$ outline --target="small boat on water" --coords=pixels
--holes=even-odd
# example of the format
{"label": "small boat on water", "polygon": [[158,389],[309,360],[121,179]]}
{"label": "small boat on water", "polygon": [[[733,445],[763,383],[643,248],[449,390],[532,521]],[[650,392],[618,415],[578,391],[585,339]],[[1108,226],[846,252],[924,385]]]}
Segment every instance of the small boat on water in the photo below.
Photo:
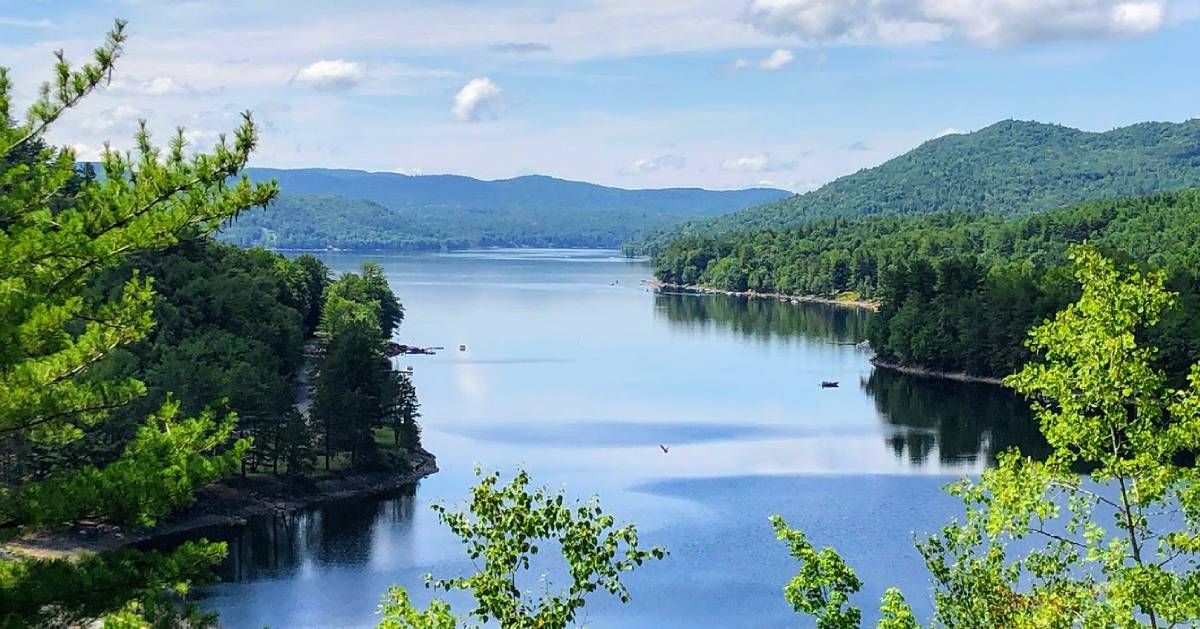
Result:
{"label": "small boat on water", "polygon": [[443,348],[426,348],[395,343],[390,341],[385,348],[384,352],[387,357],[394,357],[402,355],[432,355],[436,353],[435,350]]}
{"label": "small boat on water", "polygon": [[820,386],[823,388],[839,388],[839,382],[835,381],[822,381]]}
{"label": "small boat on water", "polygon": [[465,344],[461,344],[459,347],[459,351],[462,352],[462,351],[466,351],[466,346]]}

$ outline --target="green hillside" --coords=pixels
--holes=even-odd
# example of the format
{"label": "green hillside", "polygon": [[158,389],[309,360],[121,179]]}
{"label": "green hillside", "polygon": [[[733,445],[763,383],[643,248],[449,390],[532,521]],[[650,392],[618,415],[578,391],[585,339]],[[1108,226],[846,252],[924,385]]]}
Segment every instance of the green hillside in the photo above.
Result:
{"label": "green hillside", "polygon": [[1183,375],[1200,351],[1200,189],[1146,197],[1088,202],[1061,209],[1015,217],[965,212],[850,219],[824,219],[791,229],[746,231],[716,236],[690,236],[671,242],[655,260],[656,277],[670,283],[696,283],[726,289],[764,292],[837,294],[850,290],[877,301],[881,307],[872,324],[871,343],[881,360],[913,366],[991,376],[1009,374],[1030,358],[1023,343],[1030,328],[1079,297],[1066,259],[1070,245],[1086,242],[1119,261],[1167,271],[1171,288],[1180,294],[1179,305],[1153,333],[1155,344],[1162,349],[1161,363],[1173,376]]}
{"label": "green hillside", "polygon": [[371,201],[341,197],[283,195],[266,209],[242,214],[237,220],[223,229],[219,236],[221,240],[246,247],[259,246],[287,249],[392,249],[409,251],[467,247],[471,241],[465,237],[456,239]]}
{"label": "green hillside", "polygon": [[639,234],[691,220],[709,218],[787,196],[785,191],[770,189],[715,191],[690,188],[629,190],[539,176],[489,181],[454,175],[415,176],[347,170],[309,169],[291,170],[249,169],[248,174],[257,181],[276,180],[284,194],[267,210],[245,213],[222,231],[221,239],[242,245],[303,249],[335,248],[354,250],[420,250],[502,246],[525,247],[614,247]]}
{"label": "green hillside", "polygon": [[690,223],[651,234],[626,244],[627,254],[653,254],[674,237],[689,234],[715,234],[744,229],[789,227],[820,218],[913,214],[957,210],[1011,215],[1063,207],[1086,200],[1146,195],[1200,186],[1200,119],[1179,123],[1143,123],[1101,133],[1087,132],[1058,125],[1008,120],[968,134],[950,135],[930,141],[879,166],[842,177],[816,190],[706,221]]}

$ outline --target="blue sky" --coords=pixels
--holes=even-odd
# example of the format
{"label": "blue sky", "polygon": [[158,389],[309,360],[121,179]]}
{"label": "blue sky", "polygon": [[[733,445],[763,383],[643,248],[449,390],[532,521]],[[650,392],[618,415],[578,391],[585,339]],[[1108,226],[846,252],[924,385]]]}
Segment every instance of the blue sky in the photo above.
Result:
{"label": "blue sky", "polygon": [[0,64],[11,68],[20,101],[27,102],[50,70],[52,49],[62,48],[73,59],[84,59],[116,16],[130,20],[130,42],[114,83],[60,123],[51,138],[91,159],[105,142],[127,148],[135,121],[144,117],[160,137],[182,124],[199,147],[235,125],[238,111],[251,109],[264,126],[256,166],[339,167],[414,173],[460,173],[489,179],[536,173],[626,187],[694,186],[720,188],[771,185],[800,191],[886,160],[942,133],[973,130],[1004,118],[1033,119],[1097,131],[1146,120],[1180,121],[1196,116],[1200,95],[1195,66],[1200,48],[1200,4],[1194,0],[620,0],[581,2],[452,1],[230,2],[146,0],[64,1],[0,0]]}

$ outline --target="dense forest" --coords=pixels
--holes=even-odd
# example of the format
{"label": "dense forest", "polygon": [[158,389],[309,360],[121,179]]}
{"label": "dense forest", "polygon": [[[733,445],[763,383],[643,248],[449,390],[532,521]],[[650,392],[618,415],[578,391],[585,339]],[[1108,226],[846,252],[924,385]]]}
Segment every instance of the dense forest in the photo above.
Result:
{"label": "dense forest", "polygon": [[[98,382],[131,379],[144,383],[146,394],[109,412],[110,418],[82,439],[63,445],[45,446],[33,441],[8,440],[0,471],[9,480],[50,477],[61,471],[115,461],[147,416],[168,403],[184,416],[212,413],[236,417],[234,434],[250,443],[239,463],[242,473],[306,474],[318,468],[404,464],[404,452],[418,447],[417,400],[408,374],[393,369],[384,347],[402,318],[403,309],[376,266],[366,265],[361,275],[349,273],[333,282],[323,262],[308,254],[292,260],[263,249],[243,249],[199,237],[184,240],[167,250],[141,253],[96,278],[88,290],[97,298],[115,294],[135,275],[154,278],[154,330],[141,342],[113,350],[87,374]],[[347,346],[349,324],[342,323],[348,302],[359,316],[354,322],[371,332],[356,345]],[[381,454],[374,444],[375,433],[384,430],[395,435],[392,445],[406,449]],[[311,418],[297,408],[298,400],[309,396],[301,387],[314,387],[317,401]],[[366,399],[361,407],[347,406],[346,398]],[[315,383],[300,379],[306,368],[315,374]],[[364,429],[372,442],[363,447]]]}
{"label": "dense forest", "polygon": [[[383,347],[401,321],[403,309],[375,266],[366,266],[362,275],[348,274],[333,282],[324,263],[309,254],[292,260],[263,249],[242,249],[203,237],[184,240],[168,250],[137,254],[124,265],[99,276],[91,288],[98,295],[114,294],[134,273],[155,278],[154,329],[144,341],[112,352],[90,374],[97,379],[134,378],[145,383],[148,394],[118,409],[91,437],[64,448],[38,450],[21,462],[28,467],[21,474],[47,475],[62,465],[72,466],[114,459],[147,414],[170,400],[187,416],[206,412],[229,413],[236,417],[236,434],[251,443],[241,462],[242,473],[306,474],[344,454],[345,464],[378,465],[382,458],[351,455],[361,445],[349,435],[361,433],[361,426],[392,431],[391,417],[407,415],[411,424],[418,404],[408,374],[393,370]],[[345,412],[302,413],[296,403],[309,395],[300,388],[318,387],[356,390],[379,405]],[[348,352],[340,349],[344,341],[336,322],[347,298],[345,287],[361,280],[369,286],[349,295],[359,309],[372,313],[360,321],[374,330],[369,342]],[[405,449],[418,447],[415,426],[405,425]],[[388,454],[391,465],[403,464],[403,452]],[[360,370],[353,375],[335,376],[339,367]],[[316,382],[308,382],[306,369],[314,374]]]}
{"label": "dense forest", "polygon": [[[409,374],[395,370],[386,354],[386,347],[404,317],[404,309],[389,287],[381,268],[375,263],[363,263],[360,273],[346,273],[328,286],[318,329],[321,344],[312,405],[313,427],[319,427],[325,469],[331,469],[337,456],[343,456],[351,467],[394,467],[405,462],[407,454],[419,447],[418,402]],[[381,438],[383,431],[391,432],[391,438]],[[387,450],[382,446],[393,446],[402,450]]]}
{"label": "dense forest", "polygon": [[[335,469],[391,468],[406,464],[419,447],[418,401],[408,374],[394,371],[384,349],[404,310],[375,267],[332,280],[325,265],[310,255],[291,260],[262,249],[245,250],[213,241],[209,235],[237,215],[271,204],[279,187],[239,176],[258,142],[258,127],[249,113],[208,152],[188,151],[182,127],[162,146],[154,145],[143,121],[128,152],[106,151],[100,164],[77,164],[74,149],[49,146],[43,135],[63,115],[108,81],[126,40],[125,22],[118,20],[89,62],[74,68],[59,52],[55,74],[23,114],[14,110],[8,70],[0,68],[0,422],[0,542],[27,541],[80,525],[111,543],[95,553],[60,539],[34,551],[0,547],[0,627],[52,626],[211,627],[214,619],[185,598],[190,586],[210,580],[225,546],[202,539],[183,542],[164,552],[131,548],[128,533],[147,530],[196,502],[199,491],[234,474],[278,486],[308,486],[305,476]],[[356,404],[312,414],[300,403],[315,372],[318,402],[334,389],[354,392]]]}
{"label": "dense forest", "polygon": [[257,246],[297,250],[321,250],[325,249],[362,250],[431,251],[469,248],[475,241],[463,235],[452,236],[408,216],[401,215],[373,201],[327,196],[282,195],[271,207],[260,212],[248,213],[223,228],[219,236],[223,241],[245,247]]}
{"label": "dense forest", "polygon": [[1200,119],[1179,123],[1143,123],[1100,133],[1086,132],[1058,125],[1006,120],[969,134],[954,134],[932,140],[911,151],[877,166],[837,179],[819,189],[710,220],[683,224],[633,239],[622,247],[629,255],[653,255],[679,236],[720,234],[745,229],[781,229],[820,219],[931,213],[949,211],[986,212],[1010,215],[1064,207],[1083,201],[1146,195],[1200,187]]}
{"label": "dense forest", "polygon": [[291,249],[398,250],[431,250],[479,247],[616,247],[633,236],[688,220],[709,218],[787,196],[785,191],[767,189],[712,191],[697,189],[628,190],[538,176],[489,181],[450,175],[422,176],[343,170],[307,169],[298,170],[248,169],[251,178],[278,181],[283,194],[266,210],[246,215],[223,229],[221,238],[233,244]]}
{"label": "dense forest", "polygon": [[1180,292],[1183,304],[1167,315],[1155,340],[1171,373],[1181,374],[1200,348],[1200,319],[1196,319],[1197,273],[1200,265],[1200,190],[1137,198],[1091,202],[1059,210],[1008,218],[992,214],[951,213],[857,219],[829,219],[786,230],[745,231],[719,236],[693,236],[670,243],[654,261],[654,272],[661,281],[677,284],[699,284],[730,290],[772,293],[837,295],[849,292],[878,301],[881,306],[870,336],[879,357],[886,361],[989,376],[1005,375],[1029,358],[1023,343],[1026,330],[1077,297],[1066,260],[1069,244],[1087,241],[1112,257],[1168,271],[1171,289]]}
{"label": "dense forest", "polygon": [[303,449],[301,423],[294,406],[297,376],[304,362],[304,343],[313,334],[312,322],[321,309],[326,270],[316,259],[291,261],[265,250],[242,250],[198,237],[162,251],[142,253],[94,280],[92,290],[98,295],[114,294],[134,273],[154,278],[154,330],[141,342],[117,349],[97,365],[91,376],[100,379],[135,378],[145,383],[148,394],[119,409],[91,436],[56,452],[72,465],[114,456],[147,414],[171,399],[187,417],[209,410],[237,415],[236,433],[253,439],[244,459],[245,471],[271,470],[294,469]]}

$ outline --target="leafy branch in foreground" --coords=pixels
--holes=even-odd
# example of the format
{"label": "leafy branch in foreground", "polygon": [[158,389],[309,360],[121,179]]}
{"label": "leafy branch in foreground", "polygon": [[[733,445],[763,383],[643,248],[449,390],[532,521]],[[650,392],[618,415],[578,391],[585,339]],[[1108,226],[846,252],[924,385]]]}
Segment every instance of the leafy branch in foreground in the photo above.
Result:
{"label": "leafy branch in foreground", "polygon": [[[494,619],[503,629],[563,629],[574,621],[588,594],[602,589],[626,603],[630,595],[619,577],[648,561],[662,559],[667,553],[658,547],[641,550],[635,525],[616,526],[613,516],[606,514],[595,500],[571,505],[561,493],[552,493],[544,488],[530,490],[528,473],[521,471],[506,485],[501,485],[499,473],[485,476],[476,469],[481,482],[473,488],[468,512],[451,512],[441,505],[433,506],[439,517],[463,542],[472,561],[482,560],[482,567],[473,576],[439,580],[427,577],[429,587],[448,592],[458,590],[470,592],[477,604],[467,617],[485,624]],[[449,629],[459,625],[449,605],[436,599],[425,612],[414,608],[404,589],[394,587],[382,609],[384,616],[380,629]],[[534,598],[518,586],[521,575],[531,570],[531,561],[546,545],[559,549],[571,582],[564,590]]]}
{"label": "leafy branch in foreground", "polygon": [[[1186,389],[1167,388],[1165,375],[1152,365],[1156,350],[1139,342],[1174,300],[1161,273],[1123,272],[1092,249],[1082,245],[1070,251],[1083,297],[1029,334],[1028,347],[1043,358],[1006,379],[1006,384],[1029,397],[1053,452],[1043,463],[1010,451],[977,482],[965,479],[949,487],[966,504],[966,516],[918,545],[934,583],[933,627],[1194,627],[1200,620],[1200,477],[1195,458],[1200,449],[1200,366],[1193,369]],[[848,595],[858,590],[858,580],[832,549],[816,552],[804,537],[776,519],[775,525],[801,563],[801,571],[784,593],[797,610],[816,616],[819,628],[840,629],[858,626],[858,609],[846,608]],[[910,629],[918,625],[897,591],[891,589],[884,598],[880,627]]]}
{"label": "leafy branch in foreground", "polygon": [[225,556],[225,545],[200,541],[186,543],[169,553],[150,553],[127,549],[72,559],[52,559],[33,561],[0,561],[0,627],[60,627],[83,626],[93,619],[103,616],[106,627],[202,627],[211,623],[213,615],[200,612],[183,600],[191,586],[211,580],[211,570]]}
{"label": "leafy branch in foreground", "polygon": [[213,454],[231,441],[236,417],[230,414],[218,423],[208,411],[197,418],[181,419],[177,417],[179,404],[169,400],[158,413],[142,426],[117,460],[103,467],[87,466],[35,483],[25,483],[14,491],[10,501],[0,506],[18,520],[33,525],[75,521],[89,517],[100,517],[147,526],[176,509],[190,505],[194,499],[193,490],[233,473],[250,445],[246,440],[239,440],[221,452]]}
{"label": "leafy branch in foreground", "polygon": [[[778,539],[788,546],[790,554],[801,563],[800,570],[784,588],[784,597],[795,611],[816,617],[818,629],[851,629],[861,626],[861,610],[849,604],[850,597],[861,589],[862,583],[837,552],[831,548],[816,549],[803,532],[790,528],[784,519],[777,515],[770,518]],[[919,629],[911,609],[898,589],[890,588],[885,593],[881,603],[881,619],[877,629]]]}

